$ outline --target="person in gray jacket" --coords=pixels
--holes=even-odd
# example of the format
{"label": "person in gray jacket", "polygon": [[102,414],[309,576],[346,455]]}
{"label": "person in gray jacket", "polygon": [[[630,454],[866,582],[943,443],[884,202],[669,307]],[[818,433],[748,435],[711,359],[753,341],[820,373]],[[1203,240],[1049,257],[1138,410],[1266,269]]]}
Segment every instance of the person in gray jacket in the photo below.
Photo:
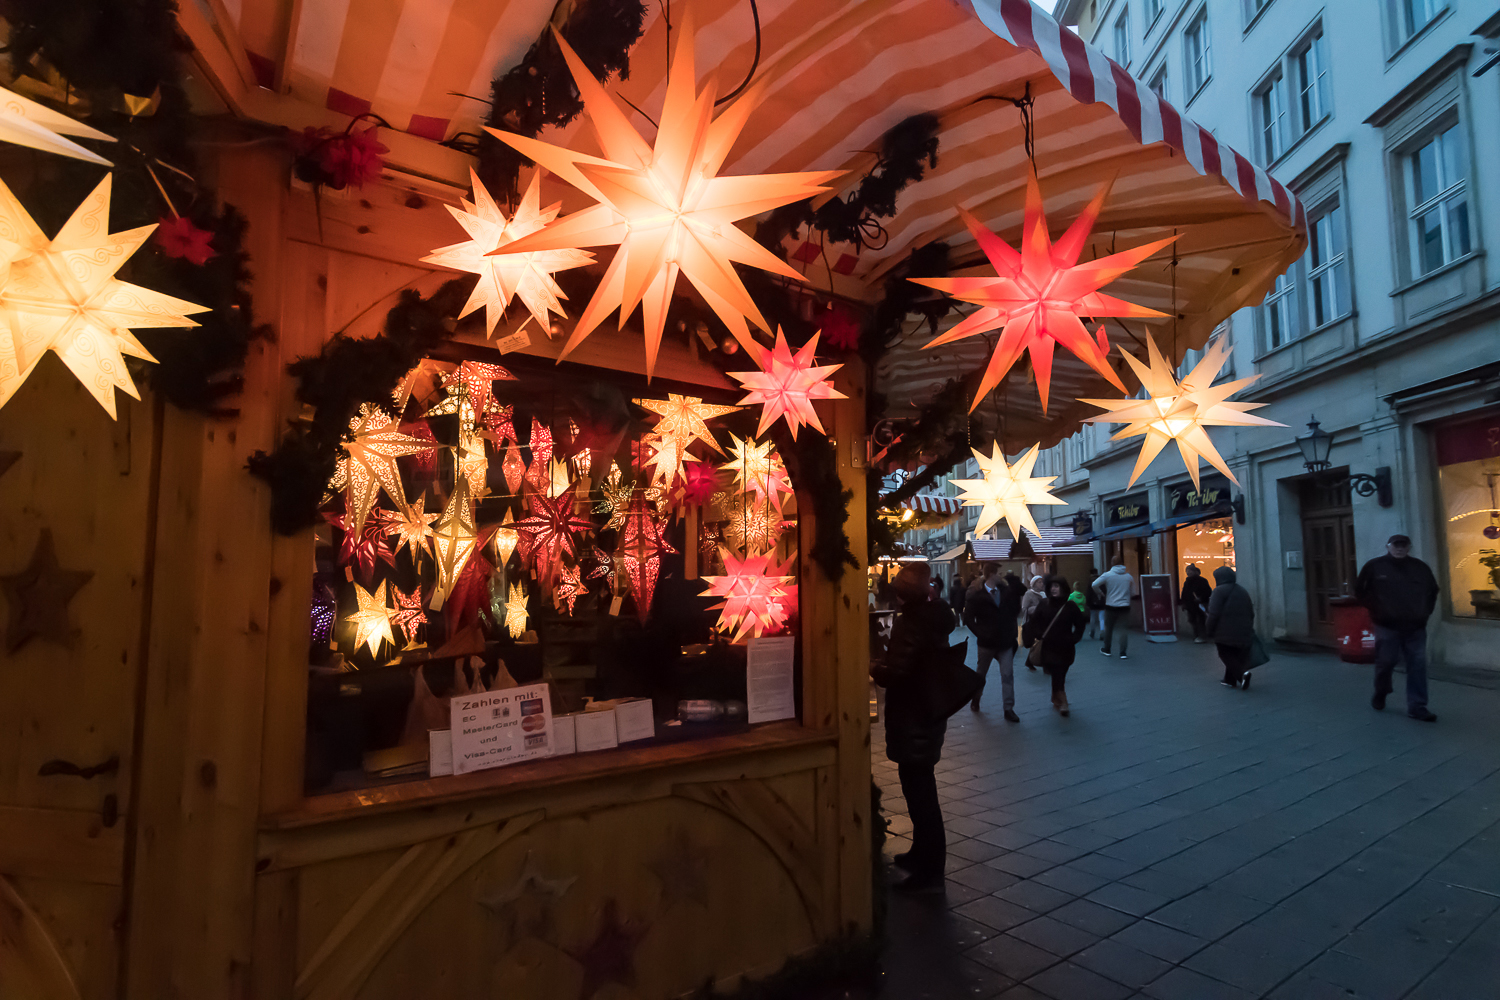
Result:
{"label": "person in gray jacket", "polygon": [[1209,640],[1215,643],[1224,666],[1224,675],[1221,681],[1225,686],[1249,689],[1249,675],[1246,666],[1254,637],[1254,614],[1253,603],[1248,590],[1237,584],[1235,570],[1221,565],[1212,572],[1216,585],[1209,600],[1205,628]]}
{"label": "person in gray jacket", "polygon": [[1116,558],[1108,571],[1093,581],[1091,588],[1104,602],[1104,624],[1102,652],[1106,657],[1111,654],[1112,644],[1117,626],[1124,619],[1125,625],[1119,628],[1119,658],[1127,658],[1129,614],[1135,586],[1134,579],[1125,567],[1122,559]]}

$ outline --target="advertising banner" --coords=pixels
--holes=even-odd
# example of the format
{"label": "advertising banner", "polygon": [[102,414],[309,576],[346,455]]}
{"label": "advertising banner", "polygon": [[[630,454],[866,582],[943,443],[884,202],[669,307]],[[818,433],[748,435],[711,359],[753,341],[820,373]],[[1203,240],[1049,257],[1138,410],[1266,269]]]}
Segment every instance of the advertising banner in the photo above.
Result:
{"label": "advertising banner", "polygon": [[1168,574],[1143,574],[1140,579],[1144,628],[1149,641],[1162,642],[1176,642],[1175,614],[1176,596],[1172,575]]}

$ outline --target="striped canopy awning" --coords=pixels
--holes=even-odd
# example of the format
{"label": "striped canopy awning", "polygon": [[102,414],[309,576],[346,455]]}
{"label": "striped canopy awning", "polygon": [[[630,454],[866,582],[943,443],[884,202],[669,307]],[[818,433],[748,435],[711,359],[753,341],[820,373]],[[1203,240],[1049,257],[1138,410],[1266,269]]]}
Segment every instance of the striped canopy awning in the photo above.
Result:
{"label": "striped canopy awning", "polygon": [[[882,135],[911,114],[932,113],[940,119],[938,166],[904,191],[875,245],[828,244],[802,266],[812,285],[873,303],[914,248],[946,240],[962,274],[982,272],[983,257],[955,212],[960,205],[1017,245],[1028,165],[1022,116],[1010,98],[1034,99],[1035,161],[1050,223],[1058,236],[1104,182],[1115,181],[1085,258],[1177,233],[1179,242],[1110,286],[1109,293],[1180,317],[1108,328],[1111,341],[1139,355],[1148,325],[1162,347],[1177,356],[1204,343],[1215,326],[1238,308],[1256,302],[1305,247],[1303,208],[1284,187],[1027,0],[758,0],[760,57],[755,74],[768,91],[721,170],[727,174],[844,168],[851,187],[875,165]],[[213,39],[233,50],[241,73],[305,106],[351,114],[371,110],[410,135],[438,139],[479,128],[492,79],[518,63],[549,22],[573,7],[548,0],[200,0],[184,6],[184,24],[208,11]],[[999,428],[1008,453],[1039,439],[1047,445],[1076,429],[1084,408],[1073,397],[1113,393],[1104,380],[1061,350],[1054,362],[1051,414],[1044,416],[1023,364],[980,410]],[[989,347],[982,336],[926,352],[932,332],[912,325],[887,357],[877,376],[893,416],[911,412],[947,380],[981,367]],[[680,0],[670,8],[674,19],[691,3],[701,74],[717,73],[722,91],[736,86],[753,64],[757,41],[748,0]],[[651,3],[625,79],[609,88],[653,116],[663,103],[668,28],[662,4]],[[583,119],[540,138],[592,153],[598,149],[588,124]],[[565,212],[586,206],[587,198],[551,180],[543,197],[563,200]],[[804,243],[822,244],[816,233],[789,236],[785,247],[794,261]],[[653,129],[640,113],[630,112],[645,136]]]}
{"label": "striped canopy awning", "polygon": [[899,509],[909,509],[920,513],[957,514],[962,510],[962,503],[957,498],[934,494],[917,494],[899,503]]}

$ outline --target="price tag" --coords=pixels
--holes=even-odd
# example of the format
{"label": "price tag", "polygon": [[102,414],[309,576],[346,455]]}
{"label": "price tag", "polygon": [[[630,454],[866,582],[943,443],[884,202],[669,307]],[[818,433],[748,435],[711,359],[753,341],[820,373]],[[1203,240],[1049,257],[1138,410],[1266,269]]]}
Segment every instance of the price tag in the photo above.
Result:
{"label": "price tag", "polygon": [[502,354],[522,349],[530,345],[531,341],[530,335],[524,324],[516,333],[495,342],[494,346]]}

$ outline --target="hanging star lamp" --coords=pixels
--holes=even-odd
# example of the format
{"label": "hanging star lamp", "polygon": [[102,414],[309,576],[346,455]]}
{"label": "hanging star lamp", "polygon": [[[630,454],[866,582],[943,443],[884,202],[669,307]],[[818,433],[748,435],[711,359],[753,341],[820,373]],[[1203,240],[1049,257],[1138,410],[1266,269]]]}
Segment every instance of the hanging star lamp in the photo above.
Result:
{"label": "hanging star lamp", "polygon": [[435,512],[430,514],[425,512],[425,492],[420,498],[399,512],[381,509],[376,511],[383,530],[397,539],[393,552],[399,553],[403,547],[407,548],[414,562],[426,546],[426,540],[431,534],[431,524],[439,515]]}
{"label": "hanging star lamp", "polygon": [[582,250],[565,248],[524,253],[504,252],[505,246],[542,229],[556,218],[562,203],[540,208],[540,171],[535,171],[523,197],[508,220],[471,167],[472,202],[463,199],[462,208],[446,207],[471,238],[467,241],[437,249],[422,261],[478,275],[479,279],[459,315],[460,320],[483,306],[485,310],[487,338],[492,337],[506,307],[517,295],[544,331],[550,326],[550,312],[567,317],[560,300],[567,298],[552,276],[559,271],[591,264],[594,254]]}
{"label": "hanging star lamp", "polygon": [[491,438],[498,446],[508,442],[514,442],[518,441],[513,422],[514,410],[514,405],[496,405],[479,416],[486,429],[491,432]]}
{"label": "hanging star lamp", "polygon": [[353,531],[346,515],[325,514],[324,519],[341,531],[343,535],[337,562],[341,565],[357,565],[362,579],[368,580],[372,577],[377,559],[391,566],[395,566],[395,554],[385,541],[387,532],[377,518],[367,519],[361,531]]}
{"label": "hanging star lamp", "polygon": [[575,535],[592,530],[592,523],[575,515],[573,494],[567,493],[554,499],[542,493],[533,493],[528,499],[530,515],[514,522],[514,528],[520,535],[520,545],[523,561],[531,567],[544,592],[550,591],[559,573],[563,555],[576,556]]}
{"label": "hanging star lamp", "polygon": [[748,349],[762,370],[757,372],[729,372],[749,393],[740,401],[742,405],[761,404],[762,410],[757,436],[762,435],[777,418],[785,419],[795,441],[800,425],[810,425],[820,433],[825,433],[812,404],[813,399],[847,399],[846,395],[834,389],[828,377],[843,365],[819,366],[815,364],[815,352],[819,336],[816,332],[794,356],[779,328],[774,348],[768,351],[759,344],[751,344]]}
{"label": "hanging star lamp", "polygon": [[1175,442],[1196,489],[1199,484],[1200,459],[1205,459],[1238,486],[1238,481],[1225,463],[1204,429],[1209,426],[1287,426],[1248,412],[1267,404],[1227,402],[1228,397],[1255,383],[1259,375],[1215,385],[1214,380],[1229,356],[1229,337],[1219,337],[1181,384],[1176,380],[1172,367],[1148,336],[1149,368],[1122,351],[1148,395],[1148,399],[1084,399],[1080,401],[1108,410],[1108,414],[1084,418],[1090,422],[1126,423],[1110,440],[1141,436],[1146,437],[1128,485],[1132,485],[1170,441]]}
{"label": "hanging star lamp", "polygon": [[731,434],[733,460],[724,464],[723,468],[736,472],[736,488],[740,493],[753,492],[757,498],[773,505],[779,510],[782,506],[781,495],[792,492],[785,468],[780,458],[774,453],[774,445],[770,442],[761,442],[751,439],[743,440]]}
{"label": "hanging star lamp", "polygon": [[347,621],[355,625],[356,631],[353,647],[367,646],[372,657],[377,655],[382,642],[395,643],[391,626],[391,608],[387,605],[386,582],[382,581],[373,595],[358,584],[354,584],[358,610],[348,617]]}
{"label": "hanging star lamp", "polygon": [[663,467],[669,463],[664,459],[658,466],[653,481],[664,477],[668,482],[681,470],[682,458],[693,441],[701,441],[721,455],[723,450],[707,426],[707,421],[738,411],[742,407],[703,403],[701,398],[669,393],[667,400],[636,398],[632,402],[660,417],[652,431],[661,440],[671,444],[658,449],[658,454],[667,453],[673,467],[669,470]]}
{"label": "hanging star lamp", "polygon": [[1047,409],[1054,346],[1060,344],[1123,392],[1125,388],[1107,362],[1109,346],[1101,325],[1091,337],[1079,317],[1160,317],[1165,314],[1100,293],[1100,289],[1175,240],[1175,236],[1083,263],[1078,262],[1112,183],[1108,181],[1055,245],[1051,241],[1035,174],[1028,177],[1021,251],[1017,251],[962,208],[958,211],[994,269],[996,277],[914,278],[910,280],[979,306],[978,310],[925,346],[931,348],[998,328],[1003,331],[983,375],[970,412],[1003,378],[1024,352],[1029,351],[1044,414]]}
{"label": "hanging star lamp", "polygon": [[1039,454],[1040,444],[1035,445],[1013,465],[1007,465],[1000,445],[998,441],[992,443],[992,453],[988,458],[977,449],[971,449],[984,478],[975,480],[954,480],[954,484],[963,490],[958,497],[966,507],[982,506],[974,532],[980,536],[1002,518],[1006,520],[1014,537],[1020,540],[1023,527],[1040,538],[1035,520],[1029,509],[1030,505],[1066,505],[1066,501],[1061,500],[1048,493],[1047,488],[1057,477],[1032,477],[1031,473]]}
{"label": "hanging star lamp", "polygon": [[590,559],[597,564],[588,575],[587,579],[605,579],[610,593],[615,592],[617,581],[616,572],[612,555],[594,544],[591,548]]}
{"label": "hanging star lamp", "polygon": [[737,548],[761,551],[774,547],[782,533],[782,518],[769,503],[757,500],[747,504],[741,504],[734,509],[724,530],[724,534]]}
{"label": "hanging star lamp", "polygon": [[567,614],[572,615],[578,594],[584,589],[581,581],[579,567],[575,566],[564,566],[561,572],[559,581],[554,592],[554,598],[555,606],[560,610],[566,602]]}
{"label": "hanging star lamp", "polygon": [[644,623],[649,614],[660,569],[661,555],[677,551],[665,541],[663,526],[654,514],[652,506],[645,496],[635,496],[627,509],[616,552],[635,599],[638,619]]}
{"label": "hanging star lamp", "polygon": [[114,143],[114,138],[27,98],[4,88],[0,88],[0,141],[76,159],[107,167],[112,165],[109,161],[63,136],[67,135]]}
{"label": "hanging star lamp", "polygon": [[519,495],[524,480],[526,469],[525,461],[521,456],[517,443],[512,441],[508,447],[502,465],[502,471],[511,495]]}
{"label": "hanging star lamp", "polygon": [[510,635],[514,639],[520,639],[526,631],[527,613],[527,598],[523,587],[519,583],[510,585],[507,600],[504,604],[505,612],[505,624]]}
{"label": "hanging star lamp", "polygon": [[784,626],[790,604],[785,588],[794,582],[790,572],[791,560],[779,567],[774,565],[769,554],[748,554],[742,560],[726,547],[720,550],[725,570],[723,575],[700,577],[707,588],[702,596],[724,598],[724,602],[709,609],[722,611],[716,628],[723,633],[733,635],[732,641],[737,643],[750,636],[758,637],[768,632],[775,633]]}
{"label": "hanging star lamp", "polygon": [[633,483],[623,482],[618,467],[613,467],[609,476],[600,486],[601,499],[594,506],[595,513],[606,515],[607,519],[604,530],[619,528],[624,522],[624,517],[635,489]]}
{"label": "hanging star lamp", "polygon": [[685,467],[682,499],[685,504],[696,505],[708,504],[718,486],[716,471],[712,465],[707,463],[695,463]]}
{"label": "hanging star lamp", "polygon": [[496,566],[502,567],[508,564],[510,557],[515,550],[519,542],[520,536],[513,526],[514,520],[511,510],[507,509],[504,517],[500,524],[495,530],[493,536],[493,545],[496,555]]}
{"label": "hanging star lamp", "polygon": [[459,476],[440,518],[432,527],[429,543],[438,568],[438,580],[428,607],[435,611],[440,610],[478,544],[478,539],[468,482]]}
{"label": "hanging star lamp", "polygon": [[409,595],[393,585],[391,589],[397,604],[390,614],[391,624],[401,630],[408,648],[415,641],[417,628],[428,620],[423,609],[421,589],[416,587]]}
{"label": "hanging star lamp", "polygon": [[106,175],[50,241],[7,187],[0,181],[0,269],[9,271],[0,289],[0,407],[7,403],[48,350],[55,352],[113,419],[116,415],[115,388],[140,399],[122,356],[126,355],[155,362],[129,328],[197,327],[185,314],[208,311],[205,307],[115,279],[114,274],[153,233],[154,225],[113,234],[109,233],[110,175]]}
{"label": "hanging star lamp", "polygon": [[349,439],[343,445],[345,454],[339,458],[334,477],[329,481],[329,490],[346,489],[346,510],[352,515],[353,531],[360,533],[382,489],[399,508],[406,508],[406,500],[396,459],[434,448],[434,443],[403,434],[385,412],[367,403],[362,405],[359,415],[350,421]]}
{"label": "hanging star lamp", "polygon": [[604,154],[601,158],[491,128],[490,133],[599,202],[507,246],[511,253],[617,244],[619,248],[560,355],[565,357],[617,308],[621,328],[638,305],[643,305],[647,377],[652,375],[677,275],[684,275],[742,344],[752,344],[747,320],[770,333],[770,328],[732,268],[734,263],[746,264],[800,282],[804,277],[737,227],[735,222],[826,191],[825,183],[842,175],[838,171],[717,177],[717,173],[765,88],[756,84],[713,117],[717,83],[711,78],[697,94],[693,26],[689,12],[679,26],[655,143],[649,146],[560,34],[556,35]]}
{"label": "hanging star lamp", "polygon": [[533,417],[529,446],[531,453],[531,459],[525,474],[525,483],[532,490],[538,492],[547,492],[551,482],[551,461],[553,453],[553,439],[550,429],[542,425]]}

